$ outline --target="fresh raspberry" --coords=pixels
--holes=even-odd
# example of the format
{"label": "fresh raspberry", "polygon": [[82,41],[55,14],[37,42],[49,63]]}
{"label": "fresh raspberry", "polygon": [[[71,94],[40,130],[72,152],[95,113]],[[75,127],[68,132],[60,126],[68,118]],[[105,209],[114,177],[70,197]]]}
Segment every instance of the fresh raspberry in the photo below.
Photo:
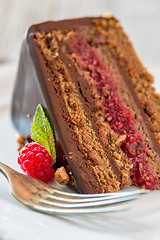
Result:
{"label": "fresh raspberry", "polygon": [[26,144],[21,150],[20,150],[18,159],[18,163],[21,167],[24,172],[28,175],[38,179],[44,182],[48,182],[49,180],[53,179],[55,171],[53,170],[52,165],[52,158],[46,149],[46,148],[39,144],[34,142]]}

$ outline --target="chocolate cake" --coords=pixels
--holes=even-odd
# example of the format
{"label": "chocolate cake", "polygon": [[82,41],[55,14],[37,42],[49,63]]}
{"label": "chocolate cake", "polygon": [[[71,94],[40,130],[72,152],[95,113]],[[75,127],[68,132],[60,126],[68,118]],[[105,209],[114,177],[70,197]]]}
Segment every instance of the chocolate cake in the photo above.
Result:
{"label": "chocolate cake", "polygon": [[29,134],[30,128],[30,120],[25,115],[33,114],[37,105],[41,104],[47,108],[52,119],[56,134],[61,144],[74,178],[75,183],[81,193],[92,193],[115,192],[124,187],[134,185],[149,189],[160,189],[160,183],[160,110],[160,97],[152,86],[153,78],[147,71],[137,56],[131,42],[116,19],[112,17],[85,18],[43,23],[31,26],[23,43],[14,93],[13,97],[12,114],[13,121],[18,130],[24,134]]}

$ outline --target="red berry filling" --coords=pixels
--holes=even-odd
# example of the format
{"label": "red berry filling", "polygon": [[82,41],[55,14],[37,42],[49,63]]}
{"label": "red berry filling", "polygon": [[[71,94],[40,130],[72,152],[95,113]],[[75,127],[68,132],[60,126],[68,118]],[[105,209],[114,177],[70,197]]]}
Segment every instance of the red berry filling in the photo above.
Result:
{"label": "red berry filling", "polygon": [[46,149],[46,148],[37,143],[33,142],[25,145],[25,147],[21,149],[19,153],[18,162],[24,172],[28,175],[38,179],[44,182],[48,182],[49,180],[53,179],[54,175],[54,171],[55,172],[52,167],[52,158]]}
{"label": "red berry filling", "polygon": [[55,170],[60,167],[65,166],[63,167],[67,167],[68,163],[65,155],[61,145],[59,141],[60,140],[56,140],[56,163],[54,164],[54,168]]}
{"label": "red berry filling", "polygon": [[109,124],[114,131],[119,135],[126,135],[126,139],[123,143],[121,147],[128,157],[128,158],[132,158],[133,165],[132,176],[133,183],[140,186],[144,186],[149,189],[156,189],[156,184],[157,178],[151,172],[150,167],[146,159],[146,152],[147,150],[142,137],[139,131],[137,131],[135,125],[133,121],[133,117],[131,111],[126,108],[123,103],[120,97],[118,87],[117,81],[112,77],[110,72],[108,68],[104,63],[100,57],[96,49],[87,44],[88,43],[81,41],[78,37],[72,41],[71,46],[72,52],[76,55],[81,66],[83,70],[87,71],[94,81],[96,87],[99,93],[103,98],[103,104]]}

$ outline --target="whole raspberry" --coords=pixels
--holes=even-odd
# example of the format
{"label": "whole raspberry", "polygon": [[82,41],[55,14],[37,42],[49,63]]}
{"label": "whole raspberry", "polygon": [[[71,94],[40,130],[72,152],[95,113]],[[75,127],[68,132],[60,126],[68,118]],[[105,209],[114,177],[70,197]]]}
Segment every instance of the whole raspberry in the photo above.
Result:
{"label": "whole raspberry", "polygon": [[18,159],[18,163],[21,167],[24,172],[28,175],[38,179],[44,182],[48,182],[49,180],[53,179],[55,171],[53,170],[52,165],[52,158],[46,149],[46,148],[39,144],[34,142],[26,144],[21,150],[20,150]]}

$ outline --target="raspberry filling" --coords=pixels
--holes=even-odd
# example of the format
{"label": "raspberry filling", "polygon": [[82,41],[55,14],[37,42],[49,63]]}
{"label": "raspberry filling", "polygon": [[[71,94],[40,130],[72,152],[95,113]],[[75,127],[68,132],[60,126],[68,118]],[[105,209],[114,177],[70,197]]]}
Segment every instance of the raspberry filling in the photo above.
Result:
{"label": "raspberry filling", "polygon": [[71,43],[71,50],[78,60],[79,64],[83,70],[89,73],[90,77],[94,80],[94,83],[99,94],[102,98],[104,109],[106,113],[106,120],[109,124],[111,128],[119,135],[125,135],[126,137],[121,146],[121,148],[126,154],[128,158],[131,158],[133,164],[133,168],[131,173],[131,177],[134,184],[140,186],[144,186],[149,189],[156,189],[157,177],[152,174],[150,168],[149,164],[147,162],[146,155],[147,149],[143,140],[141,133],[137,131],[135,125],[133,121],[134,118],[130,110],[128,110],[122,101],[119,91],[118,84],[115,78],[114,79],[105,63],[102,60],[97,50],[89,45],[88,43],[84,42],[78,38],[75,38]]}

